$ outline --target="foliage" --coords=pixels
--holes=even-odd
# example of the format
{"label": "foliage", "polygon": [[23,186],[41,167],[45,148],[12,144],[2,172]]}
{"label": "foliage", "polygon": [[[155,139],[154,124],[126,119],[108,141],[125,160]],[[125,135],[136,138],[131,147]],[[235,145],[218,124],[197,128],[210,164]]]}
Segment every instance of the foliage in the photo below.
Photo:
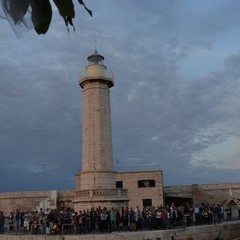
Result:
{"label": "foliage", "polygon": [[[35,31],[39,34],[44,34],[48,31],[52,18],[52,8],[50,0],[1,0],[2,7],[7,17],[11,19],[15,25],[22,24],[27,25],[25,17],[27,14],[31,14],[31,20],[33,24]],[[53,0],[60,14],[64,21],[67,28],[68,29],[69,24],[75,29],[73,24],[73,20],[75,16],[74,4],[72,0]],[[92,17],[92,11],[88,9],[82,0],[78,0],[79,4],[81,4]]]}

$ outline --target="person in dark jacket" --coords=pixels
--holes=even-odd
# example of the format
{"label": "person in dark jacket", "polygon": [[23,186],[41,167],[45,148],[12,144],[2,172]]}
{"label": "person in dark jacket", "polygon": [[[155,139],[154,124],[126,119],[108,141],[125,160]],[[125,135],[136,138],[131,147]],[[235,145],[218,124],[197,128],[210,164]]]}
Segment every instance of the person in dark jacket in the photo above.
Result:
{"label": "person in dark jacket", "polygon": [[0,234],[4,234],[4,230],[5,218],[2,211],[0,211]]}

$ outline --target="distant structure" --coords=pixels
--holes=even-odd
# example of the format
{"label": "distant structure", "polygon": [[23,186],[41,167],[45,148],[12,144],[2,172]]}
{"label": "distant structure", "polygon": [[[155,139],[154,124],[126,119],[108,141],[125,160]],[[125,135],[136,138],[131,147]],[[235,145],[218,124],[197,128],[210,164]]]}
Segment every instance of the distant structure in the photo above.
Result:
{"label": "distant structure", "polygon": [[113,169],[112,148],[111,114],[110,107],[110,93],[109,89],[114,86],[113,74],[103,63],[104,57],[96,51],[88,57],[88,64],[82,73],[79,82],[80,87],[83,89],[83,104],[82,139],[82,169],[80,173],[76,175],[76,197],[73,202],[75,210],[86,208],[97,207],[101,205],[108,207],[119,207],[126,206],[128,201],[127,190],[116,188],[116,173]]}

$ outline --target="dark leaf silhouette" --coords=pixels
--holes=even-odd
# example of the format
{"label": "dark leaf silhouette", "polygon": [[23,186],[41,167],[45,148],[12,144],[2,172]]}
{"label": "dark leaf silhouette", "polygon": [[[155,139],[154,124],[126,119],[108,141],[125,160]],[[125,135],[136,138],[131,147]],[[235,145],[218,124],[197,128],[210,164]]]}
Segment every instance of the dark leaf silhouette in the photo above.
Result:
{"label": "dark leaf silhouette", "polygon": [[92,11],[88,9],[82,0],[78,0],[79,3],[84,6],[85,10],[90,14],[91,17],[92,15]]}
{"label": "dark leaf silhouette", "polygon": [[35,31],[39,34],[45,34],[48,30],[49,26],[51,22],[52,16],[52,8],[50,3],[49,0],[30,0],[30,2],[32,9],[32,21],[34,25]]}
{"label": "dark leaf silhouette", "polygon": [[[44,34],[48,31],[52,18],[52,8],[50,0],[0,0],[0,7],[1,5],[5,14],[5,17],[9,22],[13,29],[14,29],[21,25],[25,25],[27,28],[31,28],[26,20],[26,16],[31,14],[31,18],[35,31],[39,34]],[[59,13],[64,20],[66,26],[71,25],[75,31],[75,28],[73,22],[75,15],[74,5],[72,0],[53,0],[58,9]],[[88,9],[82,0],[77,0],[85,9],[92,17],[92,11]]]}
{"label": "dark leaf silhouette", "polygon": [[30,0],[21,0],[23,1],[17,0],[11,0],[10,3],[9,9],[9,13],[13,20],[16,25],[20,20],[21,22],[28,9],[29,8]]}
{"label": "dark leaf silhouette", "polygon": [[73,0],[63,0],[65,1],[59,0],[54,0],[54,2],[58,9],[60,15],[62,16],[67,27],[68,29],[68,24],[70,24],[74,29],[75,31],[75,28],[73,24],[72,20],[75,16],[74,5],[72,1]]}

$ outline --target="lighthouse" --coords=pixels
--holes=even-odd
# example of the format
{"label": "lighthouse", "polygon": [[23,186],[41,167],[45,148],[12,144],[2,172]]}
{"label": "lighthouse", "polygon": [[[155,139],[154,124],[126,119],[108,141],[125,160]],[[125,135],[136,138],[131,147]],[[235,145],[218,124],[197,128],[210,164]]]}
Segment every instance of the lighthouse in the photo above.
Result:
{"label": "lighthouse", "polygon": [[116,189],[116,173],[113,169],[112,137],[111,122],[110,92],[110,88],[114,86],[114,81],[113,74],[104,64],[104,57],[96,51],[87,58],[88,64],[80,75],[79,85],[82,89],[83,98],[82,115],[82,168],[79,174],[76,175],[76,196],[74,202],[74,208],[76,210],[90,207],[99,206],[100,203],[106,207],[119,207],[126,206],[128,199],[126,189]]}

